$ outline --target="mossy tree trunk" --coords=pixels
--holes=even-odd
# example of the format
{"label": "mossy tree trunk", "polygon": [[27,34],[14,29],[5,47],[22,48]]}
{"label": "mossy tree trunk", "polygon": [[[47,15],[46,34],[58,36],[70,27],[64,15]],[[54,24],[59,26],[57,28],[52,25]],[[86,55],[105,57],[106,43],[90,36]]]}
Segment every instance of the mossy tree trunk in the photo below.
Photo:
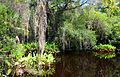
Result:
{"label": "mossy tree trunk", "polygon": [[36,14],[35,19],[35,24],[38,28],[38,38],[39,48],[39,52],[38,53],[42,55],[44,51],[45,43],[45,39],[47,24],[47,14],[46,10],[47,0],[37,0]]}

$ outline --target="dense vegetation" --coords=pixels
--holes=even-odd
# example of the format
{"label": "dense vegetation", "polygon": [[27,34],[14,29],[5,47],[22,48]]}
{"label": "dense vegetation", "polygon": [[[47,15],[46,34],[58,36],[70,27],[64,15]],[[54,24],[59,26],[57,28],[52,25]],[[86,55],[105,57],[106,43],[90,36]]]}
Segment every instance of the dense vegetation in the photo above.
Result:
{"label": "dense vegetation", "polygon": [[[41,69],[45,68],[42,66],[46,66],[48,67],[54,63],[55,61],[54,55],[55,55],[59,52],[64,52],[77,51],[81,52],[82,51],[92,50],[95,51],[95,55],[100,56],[100,58],[110,58],[115,57],[115,49],[119,49],[120,47],[120,1],[118,0],[104,0],[100,1],[84,0],[50,0],[52,1],[46,0],[0,0],[0,49],[1,61],[5,59],[5,62],[1,64],[0,68],[3,68],[5,66],[4,70],[0,70],[3,73],[0,75],[8,75],[16,73],[17,76],[17,72],[18,71],[14,72],[10,69],[21,67],[25,69],[30,69],[38,72],[31,72],[27,70],[26,72],[28,72],[32,74],[41,74]],[[110,54],[107,52],[109,52],[113,55],[108,55]]]}

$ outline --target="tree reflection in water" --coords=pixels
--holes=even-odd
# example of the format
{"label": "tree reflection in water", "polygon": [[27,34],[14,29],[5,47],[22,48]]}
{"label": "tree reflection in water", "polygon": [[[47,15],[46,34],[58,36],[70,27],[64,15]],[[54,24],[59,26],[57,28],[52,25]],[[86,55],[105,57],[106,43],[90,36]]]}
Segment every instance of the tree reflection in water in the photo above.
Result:
{"label": "tree reflection in water", "polygon": [[120,62],[119,57],[118,57],[111,59],[101,59],[97,58],[90,53],[81,53],[79,54],[69,54],[61,56],[61,60],[58,64],[57,62],[56,68],[56,72],[53,77],[120,77]]}

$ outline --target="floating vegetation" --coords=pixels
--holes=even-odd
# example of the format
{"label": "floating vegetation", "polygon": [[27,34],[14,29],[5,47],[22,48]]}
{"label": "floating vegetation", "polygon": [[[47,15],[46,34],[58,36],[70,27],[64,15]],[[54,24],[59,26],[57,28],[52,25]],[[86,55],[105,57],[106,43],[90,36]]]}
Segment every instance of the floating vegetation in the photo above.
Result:
{"label": "floating vegetation", "polygon": [[95,52],[93,52],[95,56],[100,57],[98,58],[103,58],[107,59],[112,58],[116,56],[115,51],[116,47],[113,46],[108,44],[104,44],[104,45],[101,44],[94,47]]}

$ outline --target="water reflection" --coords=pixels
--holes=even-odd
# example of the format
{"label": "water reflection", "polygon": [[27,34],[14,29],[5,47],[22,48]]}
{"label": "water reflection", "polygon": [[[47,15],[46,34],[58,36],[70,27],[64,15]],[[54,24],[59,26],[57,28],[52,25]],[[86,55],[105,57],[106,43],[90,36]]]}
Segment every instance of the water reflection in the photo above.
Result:
{"label": "water reflection", "polygon": [[88,53],[82,53],[78,54],[69,54],[61,56],[61,61],[57,63],[56,68],[56,72],[53,77],[120,77],[120,59],[119,57],[112,59],[99,59],[93,56],[92,54]]}

